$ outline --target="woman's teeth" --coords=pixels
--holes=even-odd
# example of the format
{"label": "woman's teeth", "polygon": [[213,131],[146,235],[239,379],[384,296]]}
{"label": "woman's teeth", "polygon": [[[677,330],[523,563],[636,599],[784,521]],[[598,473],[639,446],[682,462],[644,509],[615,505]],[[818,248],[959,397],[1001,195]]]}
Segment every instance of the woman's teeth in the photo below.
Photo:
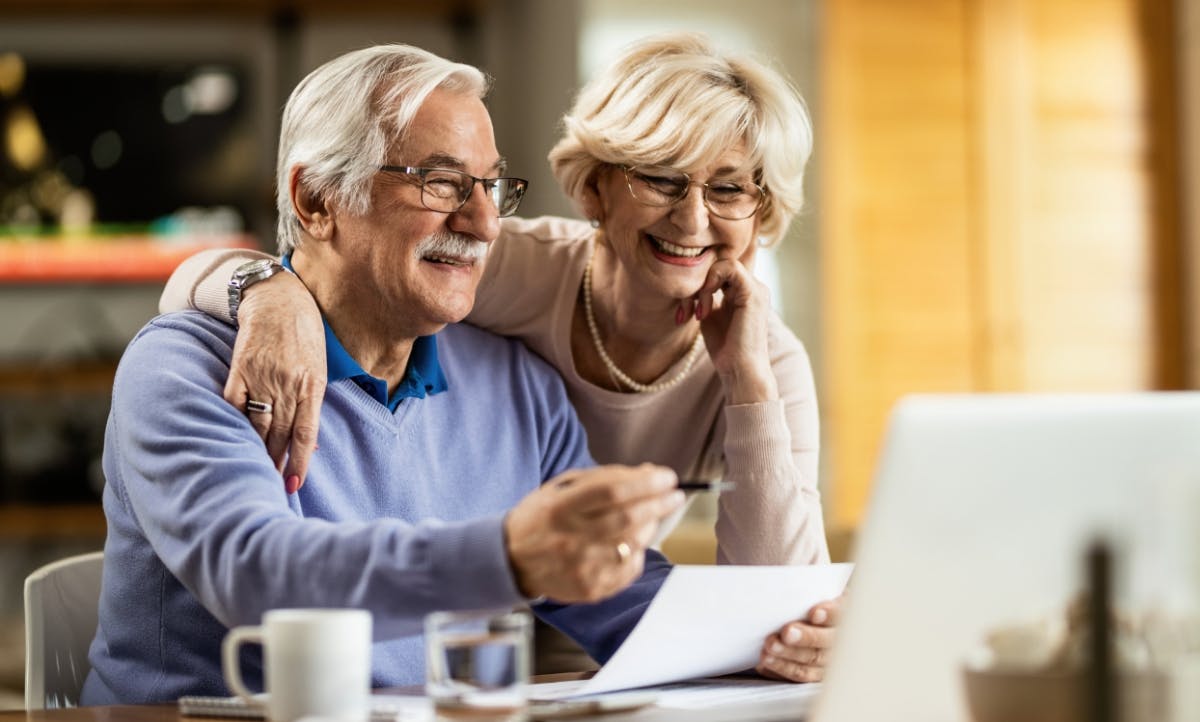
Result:
{"label": "woman's teeth", "polygon": [[679,246],[662,240],[653,236],[648,236],[657,249],[667,254],[682,257],[693,258],[699,256],[707,250],[707,247],[689,247]]}

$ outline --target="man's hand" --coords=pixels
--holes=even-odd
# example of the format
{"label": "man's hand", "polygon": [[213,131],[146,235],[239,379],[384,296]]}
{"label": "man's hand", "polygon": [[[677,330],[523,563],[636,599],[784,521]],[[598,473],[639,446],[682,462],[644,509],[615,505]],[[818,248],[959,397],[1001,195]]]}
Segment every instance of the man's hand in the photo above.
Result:
{"label": "man's hand", "polygon": [[563,603],[598,601],[617,593],[641,576],[645,548],[650,544],[661,521],[682,506],[685,494],[675,488],[677,477],[670,469],[645,464],[635,467],[610,465],[586,470],[571,470],[551,479],[513,508],[505,519],[505,533],[511,565],[520,591],[529,598],[544,596]]}
{"label": "man's hand", "polygon": [[249,412],[247,417],[265,443],[268,452],[283,476],[287,493],[293,493],[303,484],[309,460],[317,442],[318,421],[327,379],[324,327],[318,307],[301,280],[291,273],[280,273],[249,288],[238,312],[239,330],[232,355],[230,373],[224,391],[225,400],[245,412],[248,399],[271,404],[271,413]]}
{"label": "man's hand", "polygon": [[836,625],[840,614],[842,597],[814,605],[804,619],[791,622],[767,637],[763,645],[756,671],[765,677],[796,682],[815,682],[823,680],[830,650],[833,643]]}

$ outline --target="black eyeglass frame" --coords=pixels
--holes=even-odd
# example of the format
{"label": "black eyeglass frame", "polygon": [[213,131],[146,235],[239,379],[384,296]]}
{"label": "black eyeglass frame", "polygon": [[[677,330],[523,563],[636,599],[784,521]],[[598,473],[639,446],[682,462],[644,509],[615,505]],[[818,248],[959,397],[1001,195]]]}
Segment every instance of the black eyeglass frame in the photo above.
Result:
{"label": "black eyeglass frame", "polygon": [[[713,207],[707,195],[711,184],[693,180],[688,173],[662,166],[636,166],[620,165],[625,177],[627,187],[635,201],[651,207],[670,207],[685,199],[692,185],[701,186],[701,195],[705,208],[714,215],[725,220],[746,220],[755,216],[765,207],[769,196],[769,190],[755,182],[750,184],[760,192],[755,207],[747,216],[733,217],[724,215]],[[678,197],[661,204],[650,202],[638,196],[632,185],[631,173],[638,175],[645,175],[638,171],[644,169],[659,168],[677,173],[685,179],[684,189]]]}
{"label": "black eyeglass frame", "polygon": [[[418,178],[421,186],[421,202],[426,209],[447,214],[459,211],[470,198],[476,184],[482,185],[486,193],[491,197],[500,217],[508,217],[516,212],[528,186],[528,180],[515,177],[479,178],[453,168],[385,165],[378,166],[380,171],[402,174]],[[466,192],[461,194],[456,207],[449,210],[431,207],[426,200],[426,175],[435,172],[453,173],[464,178],[469,179],[471,183]],[[501,182],[508,183],[511,189],[505,197],[510,199],[510,203],[500,204],[503,199],[497,198],[495,190]]]}

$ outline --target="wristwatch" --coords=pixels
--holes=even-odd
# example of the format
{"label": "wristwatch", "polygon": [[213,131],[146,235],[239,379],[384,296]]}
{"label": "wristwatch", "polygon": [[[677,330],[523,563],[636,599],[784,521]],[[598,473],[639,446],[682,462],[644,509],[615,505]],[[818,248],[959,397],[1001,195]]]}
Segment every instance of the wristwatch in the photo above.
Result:
{"label": "wristwatch", "polygon": [[228,284],[228,298],[230,315],[235,324],[237,323],[237,311],[243,299],[243,294],[247,288],[276,274],[286,269],[274,259],[257,259],[245,263],[237,267],[233,273]]}

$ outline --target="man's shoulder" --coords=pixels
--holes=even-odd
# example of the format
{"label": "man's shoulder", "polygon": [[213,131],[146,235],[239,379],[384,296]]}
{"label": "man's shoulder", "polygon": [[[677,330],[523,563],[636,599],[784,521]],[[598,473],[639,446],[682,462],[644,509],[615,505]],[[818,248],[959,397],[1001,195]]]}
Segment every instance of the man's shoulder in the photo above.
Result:
{"label": "man's shoulder", "polygon": [[166,330],[171,329],[198,336],[212,336],[231,339],[236,336],[237,328],[224,321],[214,318],[200,311],[189,309],[161,314],[148,321],[139,334],[160,330]]}
{"label": "man's shoulder", "polygon": [[127,346],[123,361],[136,360],[143,363],[152,363],[164,367],[190,359],[220,360],[227,363],[236,337],[236,328],[224,322],[210,317],[199,311],[189,310],[163,314],[153,318],[142,327]]}
{"label": "man's shoulder", "polygon": [[506,372],[531,372],[538,375],[547,375],[559,378],[556,370],[517,339],[500,335],[467,323],[450,324],[438,334],[438,356],[448,365],[462,364],[476,370],[485,370],[491,373]]}
{"label": "man's shoulder", "polygon": [[438,340],[439,356],[444,355],[447,351],[454,355],[465,355],[474,356],[515,353],[519,355],[528,352],[518,340],[497,334],[487,330],[464,322],[447,325],[437,336]]}

